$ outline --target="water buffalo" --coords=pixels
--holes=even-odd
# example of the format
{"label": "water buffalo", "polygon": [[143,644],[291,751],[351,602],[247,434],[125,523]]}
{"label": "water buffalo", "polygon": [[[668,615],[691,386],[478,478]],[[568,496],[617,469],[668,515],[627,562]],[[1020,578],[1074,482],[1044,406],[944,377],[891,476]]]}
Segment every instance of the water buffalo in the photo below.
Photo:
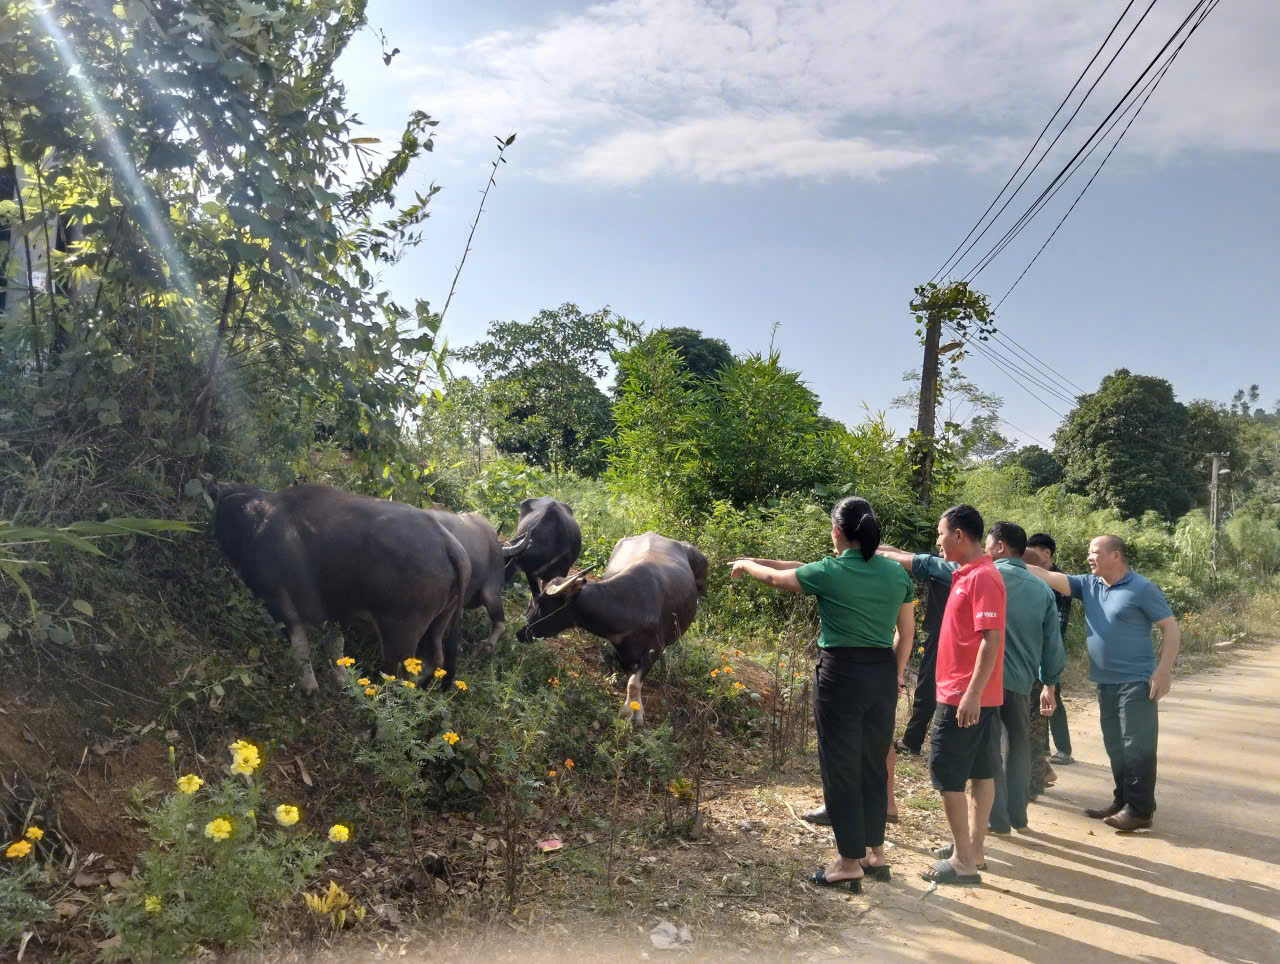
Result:
{"label": "water buffalo", "polygon": [[[317,688],[305,626],[320,626],[330,621],[345,626],[358,620],[371,619],[381,639],[383,670],[392,672],[423,646],[422,659],[452,675],[457,661],[458,629],[463,593],[471,577],[471,563],[461,543],[430,514],[412,506],[348,493],[322,485],[303,485],[272,492],[241,484],[221,484],[204,479],[215,506],[215,534],[222,550],[277,621],[284,623],[296,659],[302,666],[301,689],[310,696]],[[338,633],[332,656],[341,656],[342,638]]]}
{"label": "water buffalo", "polygon": [[473,512],[458,514],[446,510],[434,509],[427,512],[456,538],[468,555],[470,563],[470,578],[463,594],[463,609],[485,607],[491,619],[491,633],[476,651],[481,655],[490,656],[505,628],[503,597],[505,566],[520,555],[529,545],[529,535],[518,538],[509,544],[503,544],[493,526],[479,513]]}
{"label": "water buffalo", "polygon": [[599,581],[587,581],[587,571],[550,580],[531,601],[526,625],[517,635],[521,641],[550,636],[576,625],[610,641],[629,676],[623,711],[636,724],[644,723],[641,689],[644,676],[664,649],[678,640],[694,619],[698,597],[706,595],[707,558],[694,546],[650,532],[619,540]]}
{"label": "water buffalo", "polygon": [[553,578],[565,576],[581,554],[582,540],[581,529],[569,505],[549,497],[541,497],[522,500],[516,534],[516,541],[527,535],[530,540],[518,558],[507,560],[506,579],[513,579],[517,565],[525,573],[531,592],[535,597],[540,593],[542,583]]}

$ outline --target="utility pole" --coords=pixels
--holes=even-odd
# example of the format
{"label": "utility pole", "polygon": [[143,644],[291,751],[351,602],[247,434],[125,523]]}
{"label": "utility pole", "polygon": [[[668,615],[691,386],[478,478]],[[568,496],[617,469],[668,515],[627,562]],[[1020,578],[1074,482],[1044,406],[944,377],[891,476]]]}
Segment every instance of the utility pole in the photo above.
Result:
{"label": "utility pole", "polygon": [[1209,453],[1212,462],[1211,467],[1211,477],[1209,486],[1210,494],[1210,520],[1212,533],[1210,561],[1211,568],[1216,571],[1216,560],[1220,522],[1219,485],[1219,476],[1231,470],[1221,468],[1221,460],[1228,457],[1229,453]]}
{"label": "utility pole", "polygon": [[924,340],[924,355],[919,396],[917,430],[924,444],[920,468],[920,494],[921,504],[927,507],[930,503],[932,479],[936,447],[936,416],[939,373],[939,347],[942,323],[939,311],[929,311],[926,316]]}

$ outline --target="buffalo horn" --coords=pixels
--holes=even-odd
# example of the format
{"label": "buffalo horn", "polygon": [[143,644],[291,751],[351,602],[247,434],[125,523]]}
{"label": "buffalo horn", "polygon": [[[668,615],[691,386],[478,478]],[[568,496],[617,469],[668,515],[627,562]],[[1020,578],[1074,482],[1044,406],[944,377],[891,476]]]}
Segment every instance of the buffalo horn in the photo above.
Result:
{"label": "buffalo horn", "polygon": [[528,548],[530,541],[530,534],[526,533],[512,542],[502,544],[502,552],[504,560],[510,559],[519,555]]}

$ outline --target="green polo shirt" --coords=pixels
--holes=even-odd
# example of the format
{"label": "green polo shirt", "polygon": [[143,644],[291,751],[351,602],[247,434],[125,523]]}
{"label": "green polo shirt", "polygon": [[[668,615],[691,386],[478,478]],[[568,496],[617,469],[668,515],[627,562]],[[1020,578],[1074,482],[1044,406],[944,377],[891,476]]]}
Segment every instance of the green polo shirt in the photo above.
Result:
{"label": "green polo shirt", "polygon": [[1065,654],[1060,628],[1056,595],[1045,583],[1029,572],[1024,561],[1016,558],[1001,558],[995,564],[1006,585],[1006,617],[1004,671],[1004,689],[1028,695],[1037,679],[1051,686],[1060,681],[1065,661]]}
{"label": "green polo shirt", "polygon": [[898,613],[902,605],[914,601],[914,588],[911,578],[901,566],[885,557],[877,555],[865,561],[859,552],[849,548],[839,556],[829,556],[796,569],[795,574],[804,594],[817,597],[821,629],[818,646],[822,648],[841,647],[869,647],[892,648]]}

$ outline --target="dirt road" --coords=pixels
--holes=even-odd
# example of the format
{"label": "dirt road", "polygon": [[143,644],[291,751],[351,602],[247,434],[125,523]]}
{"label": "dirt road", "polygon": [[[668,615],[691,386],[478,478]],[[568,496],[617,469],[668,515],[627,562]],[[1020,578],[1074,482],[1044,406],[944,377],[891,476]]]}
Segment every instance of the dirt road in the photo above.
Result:
{"label": "dirt road", "polygon": [[988,839],[989,867],[982,888],[943,888],[930,892],[919,876],[927,858],[897,850],[900,873],[892,883],[869,887],[865,913],[840,935],[846,946],[827,960],[924,961],[1189,961],[1280,962],[1280,751],[1274,734],[1280,721],[1280,644],[1195,681],[1180,680],[1161,704],[1157,816],[1153,831],[1124,836],[1082,815],[1081,807],[1103,805],[1111,798],[1111,776],[1098,728],[1096,703],[1070,720],[1077,765],[1058,767],[1059,783],[1031,807],[1029,833]]}

